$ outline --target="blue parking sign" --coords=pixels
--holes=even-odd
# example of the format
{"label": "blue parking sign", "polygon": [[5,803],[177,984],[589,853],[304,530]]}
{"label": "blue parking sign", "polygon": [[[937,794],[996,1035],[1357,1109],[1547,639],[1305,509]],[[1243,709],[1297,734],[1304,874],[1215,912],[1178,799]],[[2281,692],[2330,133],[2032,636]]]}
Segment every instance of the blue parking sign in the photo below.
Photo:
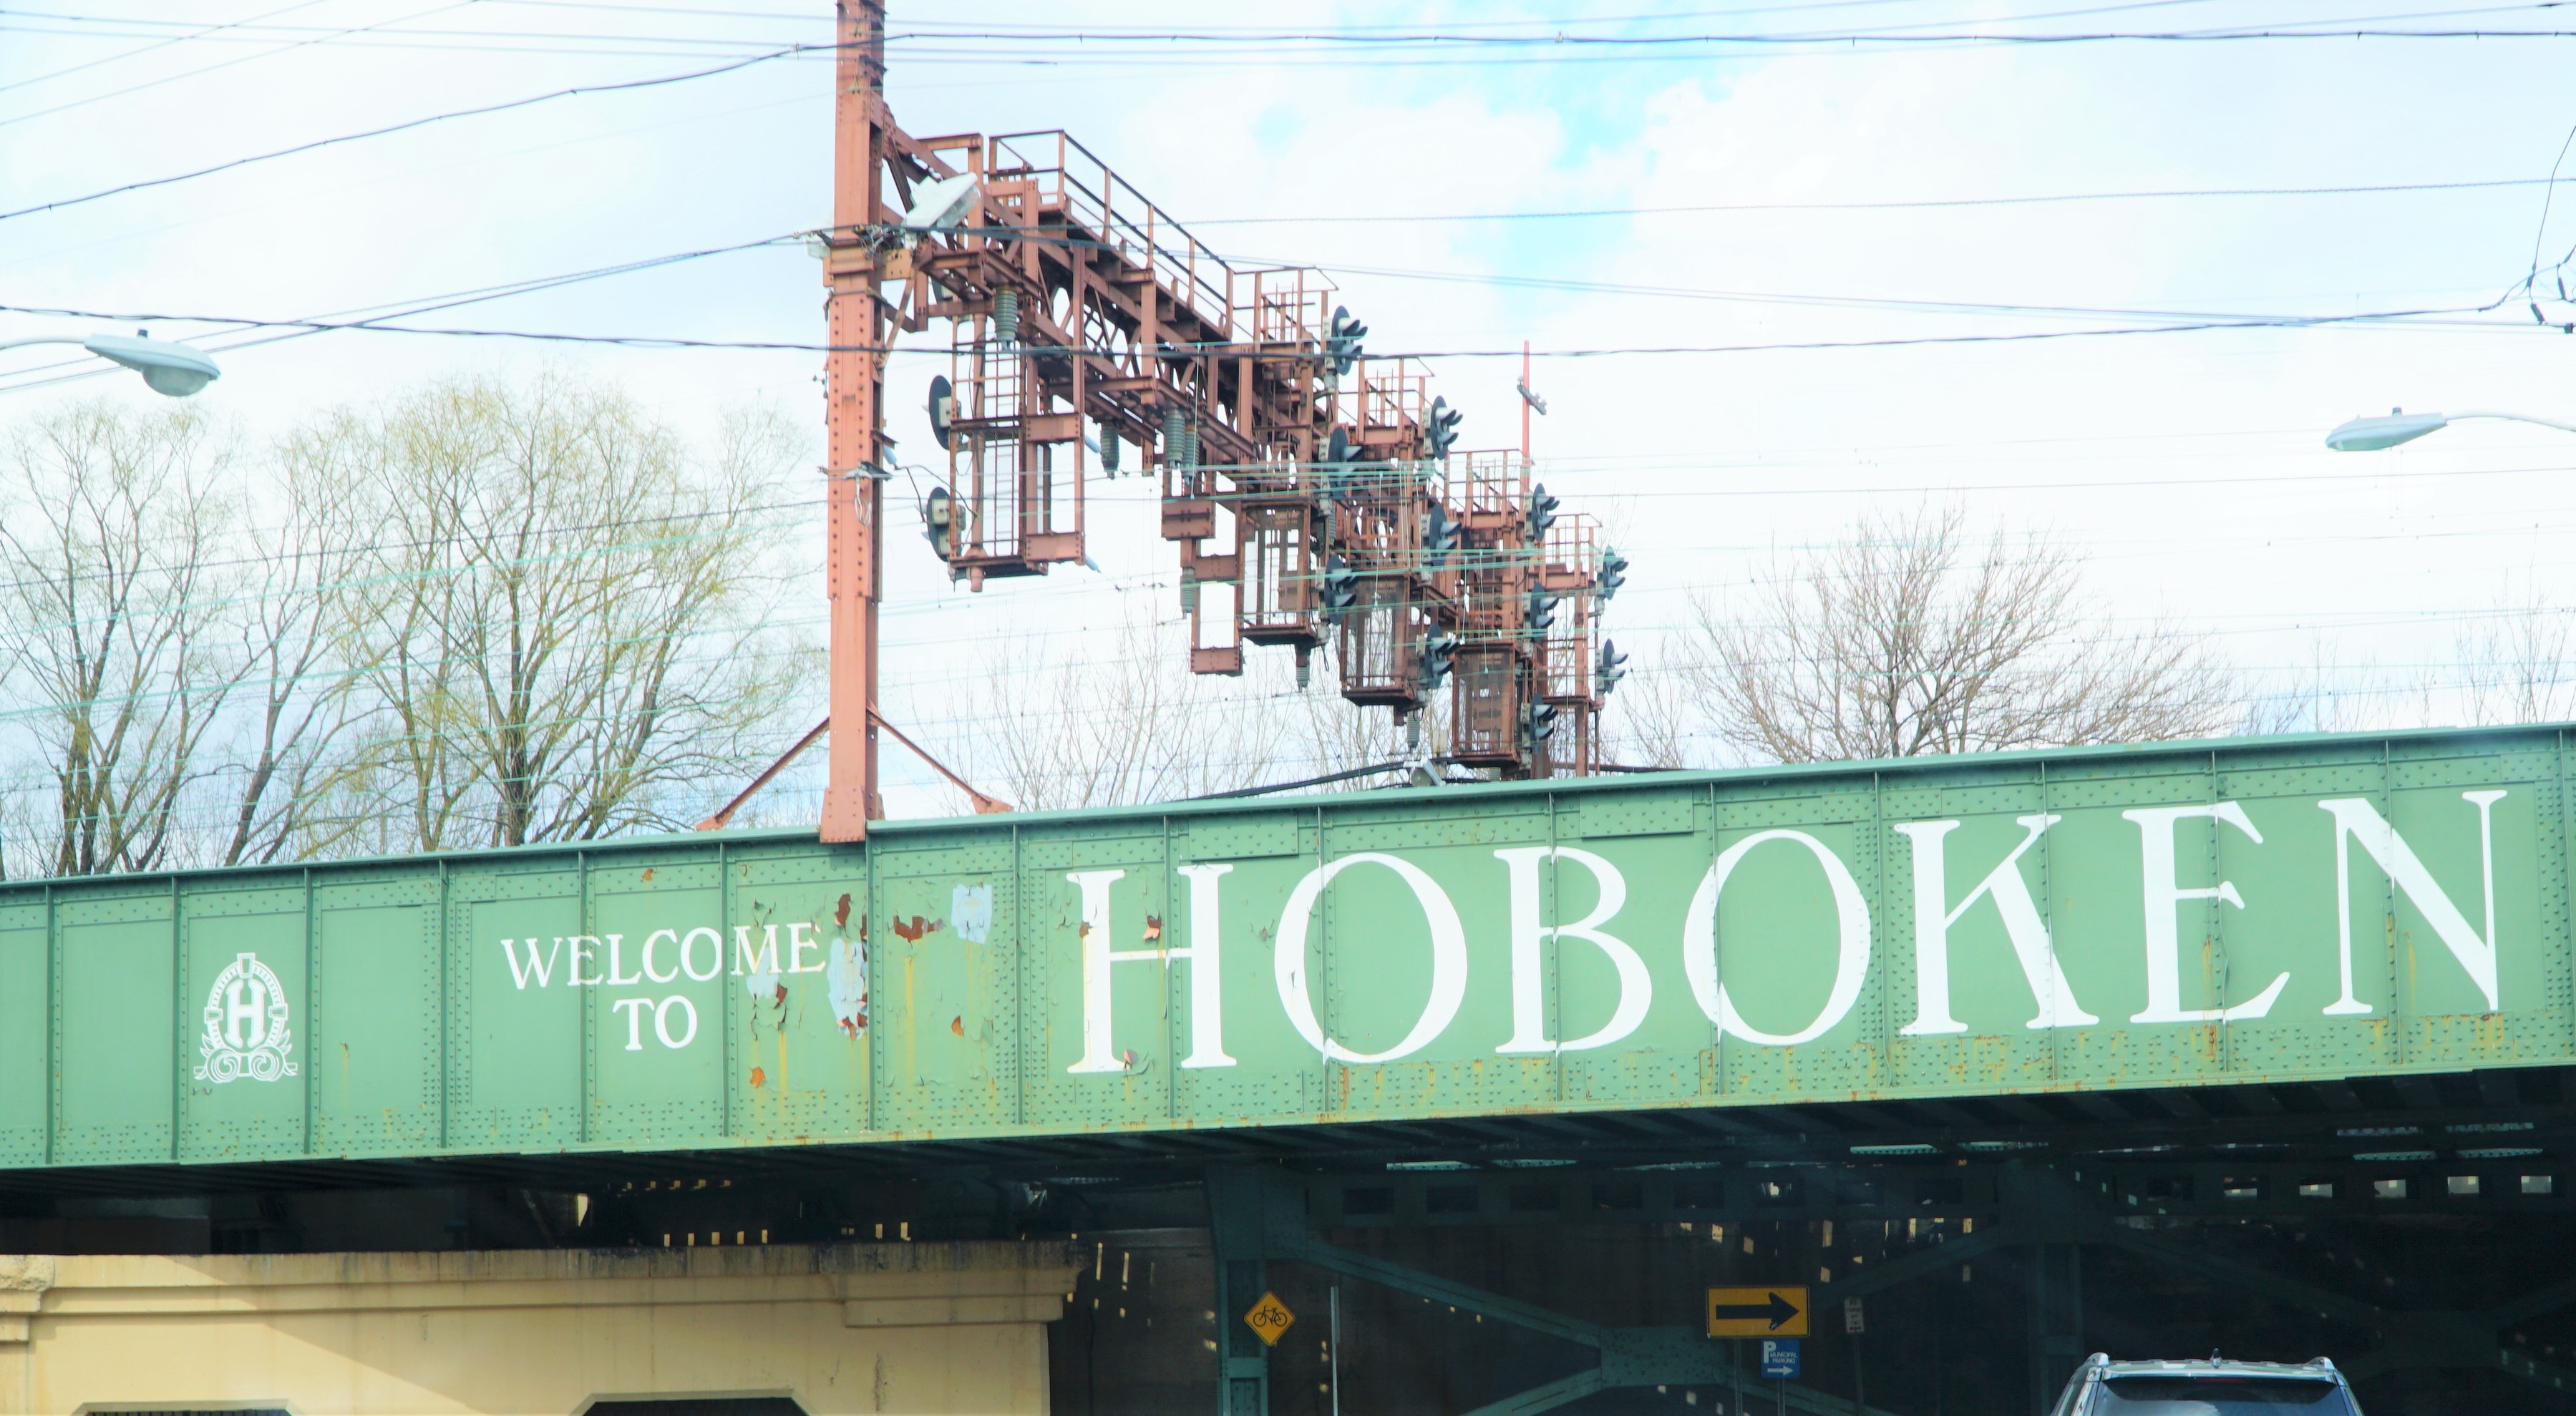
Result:
{"label": "blue parking sign", "polygon": [[1765,1379],[1794,1380],[1800,1376],[1801,1364],[1801,1344],[1799,1339],[1761,1339],[1761,1374]]}

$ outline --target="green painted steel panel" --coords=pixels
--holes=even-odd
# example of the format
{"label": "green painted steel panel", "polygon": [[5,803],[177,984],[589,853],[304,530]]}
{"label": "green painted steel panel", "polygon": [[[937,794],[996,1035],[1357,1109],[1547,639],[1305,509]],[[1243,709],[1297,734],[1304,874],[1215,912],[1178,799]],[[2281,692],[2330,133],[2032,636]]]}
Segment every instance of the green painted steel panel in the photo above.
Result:
{"label": "green painted steel panel", "polygon": [[2576,947],[2570,939],[2565,733],[2554,729],[2262,740],[887,824],[862,851],[791,833],[725,833],[338,865],[0,885],[0,1167],[680,1149],[2295,1080],[2576,1061]]}
{"label": "green painted steel panel", "polygon": [[314,999],[318,1006],[307,1086],[315,1150],[319,1153],[413,1153],[437,1150],[442,1140],[441,996],[437,880],[416,874],[407,878],[319,885],[313,892]]}
{"label": "green painted steel panel", "polygon": [[0,1088],[0,1166],[38,1166],[47,1159],[50,1090],[43,1081],[51,1072],[48,1028],[51,962],[49,905],[42,899],[29,903],[22,901],[0,907],[0,1077],[7,1080]]}
{"label": "green painted steel panel", "polygon": [[166,1161],[173,1158],[173,1105],[186,1077],[178,1066],[177,1037],[190,1028],[195,1010],[177,1005],[175,957],[180,947],[171,907],[178,891],[170,885],[138,896],[136,882],[121,879],[93,892],[59,891],[55,929],[54,1126],[52,1158],[67,1165]]}

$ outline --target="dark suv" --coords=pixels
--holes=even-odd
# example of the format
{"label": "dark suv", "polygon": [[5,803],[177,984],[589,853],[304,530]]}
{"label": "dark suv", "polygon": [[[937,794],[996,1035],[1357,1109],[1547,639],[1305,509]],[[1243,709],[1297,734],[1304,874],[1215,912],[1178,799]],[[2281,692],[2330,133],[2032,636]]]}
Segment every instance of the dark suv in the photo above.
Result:
{"label": "dark suv", "polygon": [[2215,1355],[2205,1360],[2113,1361],[2105,1354],[2092,1354],[2072,1376],[2050,1416],[2361,1416],[2346,1380],[2328,1358],[2320,1357],[2302,1365],[2226,1360]]}

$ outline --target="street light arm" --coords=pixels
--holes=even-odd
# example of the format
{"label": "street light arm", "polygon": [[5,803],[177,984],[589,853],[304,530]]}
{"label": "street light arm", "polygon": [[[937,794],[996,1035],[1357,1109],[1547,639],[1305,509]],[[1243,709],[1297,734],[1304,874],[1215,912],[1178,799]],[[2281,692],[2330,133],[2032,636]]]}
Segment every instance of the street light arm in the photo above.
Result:
{"label": "street light arm", "polygon": [[150,339],[139,334],[133,337],[108,334],[84,336],[59,335],[26,337],[0,342],[0,351],[39,345],[62,344],[81,346],[92,354],[141,373],[150,388],[169,397],[190,396],[221,375],[218,366],[202,352],[183,343]]}
{"label": "street light arm", "polygon": [[2500,411],[2478,410],[2452,414],[2432,413],[2407,414],[2402,409],[2392,409],[2389,415],[2356,417],[2336,427],[2325,437],[2328,449],[2343,452],[2371,452],[2397,446],[2440,430],[2458,420],[2474,418],[2521,422],[2576,434],[2576,424]]}
{"label": "street light arm", "polygon": [[2576,433],[2576,423],[2563,422],[2514,413],[2493,411],[2465,411],[2447,415],[2451,421],[2475,418],[2511,421],[2538,425],[2565,432]]}

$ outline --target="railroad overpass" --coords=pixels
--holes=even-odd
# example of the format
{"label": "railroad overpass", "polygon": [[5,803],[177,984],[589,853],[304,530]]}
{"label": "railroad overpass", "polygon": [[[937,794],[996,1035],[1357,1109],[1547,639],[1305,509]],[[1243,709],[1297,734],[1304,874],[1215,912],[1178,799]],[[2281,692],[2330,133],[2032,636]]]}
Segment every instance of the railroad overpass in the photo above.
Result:
{"label": "railroad overpass", "polygon": [[[2565,1071],[2576,1058],[2565,730],[2253,740],[887,824],[862,847],[749,831],[302,867],[0,886],[0,1248],[41,1252],[745,1245],[1025,1239],[1090,1251],[1048,1356],[1061,1408],[1327,1411],[1337,1380],[1355,1409],[1544,1410],[1607,1391],[1689,1407],[1940,1416],[1951,1404],[2030,1405],[2091,1347],[2336,1357],[2363,1374],[2365,1400],[2563,1409],[2572,1390]],[[1762,1383],[1694,1326],[1708,1285],[1801,1285],[1822,1315],[1798,1383]],[[1297,1317],[1275,1347],[1239,1318],[1267,1293]],[[1865,1333],[1842,1335],[1840,1299],[1862,1299]],[[1314,1347],[1339,1306],[1342,1350]]]}

